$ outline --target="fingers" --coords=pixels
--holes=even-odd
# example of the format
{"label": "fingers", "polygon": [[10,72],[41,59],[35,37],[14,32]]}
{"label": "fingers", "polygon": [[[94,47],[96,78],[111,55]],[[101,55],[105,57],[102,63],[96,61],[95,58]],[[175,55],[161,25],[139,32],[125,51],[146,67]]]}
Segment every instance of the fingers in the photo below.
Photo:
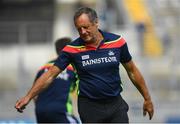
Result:
{"label": "fingers", "polygon": [[153,109],[145,109],[143,112],[143,114],[145,117],[148,111],[149,119],[150,120],[151,120],[153,116],[154,112]]}
{"label": "fingers", "polygon": [[18,112],[22,113],[23,112],[20,106],[20,102],[18,100],[15,105],[15,109],[16,108]]}
{"label": "fingers", "polygon": [[22,109],[18,109],[16,110],[20,113],[23,113],[23,110]]}
{"label": "fingers", "polygon": [[152,113],[149,112],[148,115],[149,113],[149,120],[153,119],[152,118]]}
{"label": "fingers", "polygon": [[151,120],[153,116],[154,112],[154,110],[153,103],[150,101],[145,101],[144,104],[143,109],[143,113],[144,117],[148,112],[149,118],[149,120]]}
{"label": "fingers", "polygon": [[15,107],[16,108],[18,112],[22,113],[25,108],[26,104],[23,103],[23,101],[17,101]]}
{"label": "fingers", "polygon": [[149,120],[151,120],[153,116],[154,112],[152,108],[149,112],[148,110],[149,118]]}
{"label": "fingers", "polygon": [[16,108],[18,112],[23,113],[23,110],[27,107],[24,106],[20,108]]}

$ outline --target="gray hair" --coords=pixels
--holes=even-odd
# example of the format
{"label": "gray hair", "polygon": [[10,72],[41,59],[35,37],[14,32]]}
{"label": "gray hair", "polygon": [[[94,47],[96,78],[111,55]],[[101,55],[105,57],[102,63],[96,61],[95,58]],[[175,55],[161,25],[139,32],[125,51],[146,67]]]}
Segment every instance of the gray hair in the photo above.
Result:
{"label": "gray hair", "polygon": [[89,18],[90,22],[95,23],[97,22],[98,18],[96,11],[91,8],[86,7],[82,7],[78,9],[75,13],[74,18],[74,23],[76,19],[83,14],[87,14]]}

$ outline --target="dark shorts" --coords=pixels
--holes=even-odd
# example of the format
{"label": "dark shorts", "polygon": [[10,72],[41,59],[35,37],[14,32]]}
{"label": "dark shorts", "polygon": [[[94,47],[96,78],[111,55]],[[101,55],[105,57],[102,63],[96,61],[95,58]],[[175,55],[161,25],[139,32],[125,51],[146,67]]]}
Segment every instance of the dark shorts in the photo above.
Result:
{"label": "dark shorts", "polygon": [[71,115],[64,113],[55,113],[57,112],[52,113],[51,111],[51,113],[45,112],[40,113],[42,112],[36,112],[36,117],[37,123],[72,123],[76,124],[74,123],[79,123],[77,118]]}
{"label": "dark shorts", "polygon": [[90,99],[85,97],[79,96],[78,99],[78,110],[82,123],[129,123],[128,115],[127,113],[129,108],[127,103],[125,102],[121,96],[114,97],[106,99],[98,100]]}

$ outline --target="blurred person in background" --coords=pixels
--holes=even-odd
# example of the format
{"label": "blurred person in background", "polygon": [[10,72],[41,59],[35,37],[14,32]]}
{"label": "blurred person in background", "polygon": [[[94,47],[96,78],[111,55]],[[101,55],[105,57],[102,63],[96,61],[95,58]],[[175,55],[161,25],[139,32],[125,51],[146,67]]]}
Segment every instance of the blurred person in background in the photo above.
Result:
{"label": "blurred person in background", "polygon": [[140,55],[142,55],[143,57],[144,53],[144,40],[146,29],[145,22],[144,21],[140,21],[142,22],[138,22],[136,25],[136,27],[138,38],[139,44],[140,48],[139,46],[140,50]]}
{"label": "blurred person in background", "polygon": [[[37,123],[77,123],[78,121],[74,115],[73,114],[73,108],[71,98],[72,93],[76,91],[76,86],[77,76],[72,66],[68,64],[67,68],[52,81],[51,85],[37,96],[34,98],[35,106],[35,112]],[[66,45],[71,42],[71,39],[67,37],[64,37],[59,39],[55,42],[55,46],[57,55],[59,55],[64,47]],[[56,59],[49,61],[48,63],[41,67],[36,76],[35,81],[44,73],[48,71],[50,67],[52,67]]]}
{"label": "blurred person in background", "polygon": [[133,61],[128,49],[127,43],[122,36],[102,31],[98,27],[98,18],[95,10],[87,7],[83,7],[78,9],[75,13],[74,18],[74,23],[76,28],[79,33],[80,37],[75,40],[68,45],[64,47],[64,48],[52,67],[45,73],[36,81],[36,85],[34,85],[24,97],[17,101],[15,107],[19,112],[23,112],[23,110],[33,97],[39,94],[42,90],[50,85],[53,79],[67,67],[71,63],[75,66],[79,79],[78,107],[78,110],[82,123],[91,123],[89,122],[97,123],[101,123],[105,122],[112,123],[129,123],[128,112],[127,114],[129,108],[127,103],[124,100],[121,95],[122,89],[121,84],[122,84],[119,72],[120,72],[119,67],[120,63],[124,66],[130,79],[139,91],[144,98],[143,111],[143,115],[149,114],[149,119],[152,119],[154,111],[152,100],[147,87],[144,79],[140,72]]}

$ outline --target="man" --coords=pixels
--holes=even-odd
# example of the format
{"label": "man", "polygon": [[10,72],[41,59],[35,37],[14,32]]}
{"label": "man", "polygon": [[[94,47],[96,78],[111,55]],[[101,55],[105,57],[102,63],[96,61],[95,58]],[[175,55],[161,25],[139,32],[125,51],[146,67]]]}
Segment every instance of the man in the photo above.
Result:
{"label": "man", "polygon": [[[75,123],[78,121],[77,120],[73,115],[72,105],[71,96],[70,92],[71,94],[74,90],[75,92],[76,80],[77,80],[75,71],[71,65],[69,65],[65,70],[54,79],[52,84],[46,89],[42,92],[34,99],[35,103],[35,109],[36,119],[38,123]],[[56,51],[57,55],[59,55],[61,50],[65,47],[64,46],[71,42],[71,39],[67,37],[65,37],[58,39],[55,43]],[[50,67],[54,65],[55,60],[52,60],[48,62],[48,63],[41,67],[41,69],[39,70],[35,79],[36,80],[44,73],[49,70]]]}
{"label": "man", "polygon": [[16,103],[15,107],[19,112],[23,112],[23,110],[33,97],[34,97],[45,88],[49,86],[49,85],[56,76],[66,68],[69,63],[73,63],[74,67],[76,68],[79,79],[78,111],[80,116],[80,118],[83,123],[88,122],[101,122],[101,123],[105,122],[114,123],[119,122],[128,123],[128,114],[127,116],[128,107],[127,103],[123,100],[120,94],[122,90],[120,77],[119,72],[119,64],[121,63],[127,71],[129,77],[133,83],[137,88],[142,95],[144,99],[144,103],[143,107],[144,115],[148,112],[150,120],[152,118],[154,110],[152,101],[143,77],[135,65],[130,54],[128,50],[127,44],[121,36],[110,33],[104,32],[98,29],[98,18],[96,13],[92,8],[82,7],[75,13],[74,18],[74,23],[79,33],[80,37],[64,48],[55,63],[53,67],[36,81],[36,85],[33,86],[26,96],[22,98]]}

